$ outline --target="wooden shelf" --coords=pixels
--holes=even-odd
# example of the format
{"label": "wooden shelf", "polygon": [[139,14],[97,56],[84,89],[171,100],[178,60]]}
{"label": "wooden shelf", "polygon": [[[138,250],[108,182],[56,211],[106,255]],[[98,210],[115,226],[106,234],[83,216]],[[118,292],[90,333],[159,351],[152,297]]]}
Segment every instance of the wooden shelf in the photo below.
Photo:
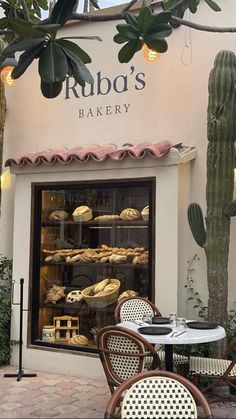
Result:
{"label": "wooden shelf", "polygon": [[79,263],[75,262],[73,263],[61,262],[44,262],[43,261],[42,266],[74,266],[89,267],[100,268],[104,267],[119,268],[123,268],[142,269],[148,269],[148,265],[146,264],[138,264],[126,263],[122,264],[102,263]]}

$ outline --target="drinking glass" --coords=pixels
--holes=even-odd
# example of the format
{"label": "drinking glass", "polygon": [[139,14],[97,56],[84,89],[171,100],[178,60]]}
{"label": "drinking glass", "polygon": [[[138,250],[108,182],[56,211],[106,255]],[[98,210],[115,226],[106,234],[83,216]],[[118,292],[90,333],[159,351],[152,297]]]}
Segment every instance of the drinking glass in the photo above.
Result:
{"label": "drinking glass", "polygon": [[169,314],[169,318],[170,322],[173,326],[177,326],[176,325],[177,314],[175,312],[172,312]]}
{"label": "drinking glass", "polygon": [[187,326],[186,325],[186,320],[183,318],[177,318],[176,323],[176,327],[178,332],[183,332],[185,331]]}
{"label": "drinking glass", "polygon": [[150,314],[144,314],[142,318],[142,321],[149,324],[152,324],[152,315]]}

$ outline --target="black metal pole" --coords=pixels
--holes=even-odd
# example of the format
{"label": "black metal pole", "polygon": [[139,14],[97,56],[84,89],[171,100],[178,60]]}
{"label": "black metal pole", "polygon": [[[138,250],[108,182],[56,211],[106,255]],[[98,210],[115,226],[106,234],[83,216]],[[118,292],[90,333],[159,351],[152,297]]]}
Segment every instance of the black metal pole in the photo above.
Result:
{"label": "black metal pole", "polygon": [[20,281],[20,304],[19,302],[20,309],[19,328],[19,366],[18,373],[14,374],[4,374],[4,377],[9,378],[13,377],[17,377],[17,382],[18,380],[19,382],[22,377],[35,377],[38,375],[34,373],[30,374],[25,374],[23,369],[22,368],[22,355],[23,335],[23,294],[24,278],[21,278]]}

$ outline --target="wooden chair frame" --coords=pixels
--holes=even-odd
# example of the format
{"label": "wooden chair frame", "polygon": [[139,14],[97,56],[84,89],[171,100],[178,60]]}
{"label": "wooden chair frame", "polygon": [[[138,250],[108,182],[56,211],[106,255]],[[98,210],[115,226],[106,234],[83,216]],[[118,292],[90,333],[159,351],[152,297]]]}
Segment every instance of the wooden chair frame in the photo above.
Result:
{"label": "wooden chair frame", "polygon": [[[125,393],[136,383],[141,380],[145,378],[154,377],[166,377],[172,379],[180,383],[189,390],[195,401],[196,400],[204,410],[205,416],[208,419],[213,419],[212,413],[208,403],[206,399],[200,390],[190,381],[184,377],[172,372],[164,371],[158,370],[160,371],[153,371],[143,372],[136,375],[128,379],[122,383],[111,397],[110,401],[109,401],[105,412],[104,419],[116,419],[116,409],[120,407],[120,405],[125,397]],[[158,416],[155,418],[158,419]]]}
{"label": "wooden chair frame", "polygon": [[[111,394],[113,394],[115,390],[126,378],[122,378],[122,374],[119,375],[112,364],[111,360],[115,358],[118,360],[121,359],[125,366],[125,374],[128,374],[132,359],[138,359],[138,364],[135,363],[135,368],[137,368],[137,372],[135,374],[141,372],[146,368],[154,369],[159,368],[161,369],[161,362],[157,353],[152,345],[141,336],[134,332],[118,326],[107,326],[99,330],[96,340],[97,340],[97,345],[99,352],[100,359],[102,363]],[[109,346],[109,338],[113,337],[120,343],[120,347],[124,346],[124,350],[111,349]],[[130,344],[135,346],[136,352],[129,351],[125,346],[128,341]],[[129,374],[129,377],[134,374]]]}
{"label": "wooden chair frame", "polygon": [[130,297],[122,299],[118,302],[117,307],[116,305],[114,316],[115,314],[116,323],[120,323],[122,321],[120,317],[120,313],[123,306],[123,305],[132,300],[139,300],[143,301],[150,306],[150,307],[153,311],[153,315],[160,316],[160,317],[162,316],[159,310],[155,305],[155,304],[145,298],[137,296],[135,297]]}

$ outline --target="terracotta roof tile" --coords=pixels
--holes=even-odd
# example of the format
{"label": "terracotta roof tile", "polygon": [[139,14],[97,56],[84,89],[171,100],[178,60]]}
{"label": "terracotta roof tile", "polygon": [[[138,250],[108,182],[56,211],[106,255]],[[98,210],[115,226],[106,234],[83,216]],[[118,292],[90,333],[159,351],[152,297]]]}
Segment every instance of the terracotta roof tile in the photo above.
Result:
{"label": "terracotta roof tile", "polygon": [[101,145],[91,145],[83,147],[78,147],[70,149],[46,150],[39,152],[32,152],[23,154],[6,159],[5,166],[13,166],[22,167],[26,165],[37,166],[43,163],[48,165],[52,165],[58,162],[64,164],[69,164],[73,162],[85,163],[91,160],[102,162],[109,158],[117,161],[122,160],[127,157],[130,157],[134,159],[143,159],[146,155],[150,155],[153,157],[158,159],[166,155],[173,146],[167,140],[155,143],[147,143],[149,142],[134,145],[130,144],[124,144],[123,146],[119,147],[113,144]]}

